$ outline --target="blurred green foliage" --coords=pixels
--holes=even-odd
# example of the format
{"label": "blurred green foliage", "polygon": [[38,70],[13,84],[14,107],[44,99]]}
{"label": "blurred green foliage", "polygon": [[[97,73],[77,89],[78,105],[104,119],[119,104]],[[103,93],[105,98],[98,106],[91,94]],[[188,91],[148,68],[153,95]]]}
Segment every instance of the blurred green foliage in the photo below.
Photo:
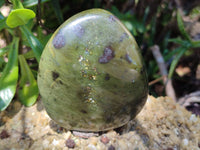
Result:
{"label": "blurred green foliage", "polygon": [[[13,98],[17,91],[18,98],[26,107],[34,104],[39,94],[36,81],[38,64],[42,51],[48,40],[51,36],[53,31],[68,18],[81,11],[92,8],[101,8],[106,9],[116,15],[133,35],[142,51],[148,73],[149,81],[155,80],[160,77],[158,66],[150,50],[148,49],[154,45],[159,45],[160,49],[169,70],[169,77],[173,79],[174,75],[174,71],[180,59],[189,51],[191,55],[195,53],[196,49],[200,49],[200,41],[194,41],[190,36],[185,29],[185,25],[174,1],[166,1],[158,0],[154,1],[136,0],[120,0],[116,1],[102,0],[75,0],[71,1],[57,0],[23,0],[23,2],[19,0],[11,0],[11,4],[5,2],[7,1],[0,1],[0,8],[4,5],[9,5],[12,9],[7,18],[0,13],[0,36],[6,40],[6,47],[0,48],[0,110],[5,110]],[[199,15],[200,7],[195,7],[189,14],[194,18]],[[150,93],[156,96],[157,94],[154,86],[150,86]],[[161,80],[158,84],[163,84]],[[8,61],[4,59],[8,57]]]}

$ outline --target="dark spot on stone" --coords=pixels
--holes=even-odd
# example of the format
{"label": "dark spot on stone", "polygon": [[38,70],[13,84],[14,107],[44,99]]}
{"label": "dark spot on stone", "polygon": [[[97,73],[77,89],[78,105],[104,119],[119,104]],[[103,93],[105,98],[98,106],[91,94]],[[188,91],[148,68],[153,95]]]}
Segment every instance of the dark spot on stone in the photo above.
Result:
{"label": "dark spot on stone", "polygon": [[52,74],[53,79],[54,81],[59,77],[59,73],[53,71]]}
{"label": "dark spot on stone", "polygon": [[54,101],[58,101],[55,99],[54,97]]}
{"label": "dark spot on stone", "polygon": [[132,61],[131,57],[127,54],[125,55],[125,59],[128,63],[132,63]]}
{"label": "dark spot on stone", "polygon": [[87,111],[82,109],[80,111],[85,114],[87,114]]}
{"label": "dark spot on stone", "polygon": [[106,123],[110,123],[113,122],[113,116],[111,115],[106,115],[105,118]]}
{"label": "dark spot on stone", "polygon": [[145,145],[149,143],[149,136],[146,134],[141,134],[140,136],[143,141],[143,142]]}
{"label": "dark spot on stone", "polygon": [[63,83],[60,79],[59,82],[62,86],[63,84]]}
{"label": "dark spot on stone", "polygon": [[109,17],[109,21],[112,22],[116,22],[116,20],[118,20],[115,16],[111,15]]}
{"label": "dark spot on stone", "polygon": [[129,37],[127,33],[123,33],[120,37],[120,42],[123,42],[124,39]]}
{"label": "dark spot on stone", "polygon": [[80,25],[76,25],[73,29],[77,37],[78,36],[80,38],[84,35],[85,31],[85,29]]}
{"label": "dark spot on stone", "polygon": [[74,121],[68,124],[73,127],[74,127],[78,125],[78,123]]}
{"label": "dark spot on stone", "polygon": [[78,89],[77,95],[81,100],[86,101],[84,100],[88,99],[88,97],[91,91],[91,87],[87,86],[88,87],[82,87],[79,91]]}
{"label": "dark spot on stone", "polygon": [[75,143],[74,140],[70,139],[68,139],[67,141],[66,139],[65,145],[69,148],[74,148],[75,147]]}
{"label": "dark spot on stone", "polygon": [[112,47],[111,46],[107,46],[104,50],[104,51],[103,55],[99,58],[99,63],[104,64],[108,63],[109,61],[115,57],[114,51]]}
{"label": "dark spot on stone", "polygon": [[39,75],[37,76],[42,77],[40,73],[37,74]]}
{"label": "dark spot on stone", "polygon": [[105,75],[105,80],[109,80],[110,79],[110,75],[108,74]]}
{"label": "dark spot on stone", "polygon": [[110,140],[109,139],[106,135],[102,135],[100,141],[104,144],[110,143],[109,142]]}
{"label": "dark spot on stone", "polygon": [[111,144],[108,148],[108,150],[115,150],[115,147],[112,145]]}
{"label": "dark spot on stone", "polygon": [[11,137],[10,136],[6,130],[2,130],[2,132],[0,134],[0,139],[3,139]]}
{"label": "dark spot on stone", "polygon": [[128,73],[128,69],[124,69],[126,70],[123,72]]}
{"label": "dark spot on stone", "polygon": [[53,40],[53,46],[57,49],[59,49],[65,46],[66,42],[66,40],[64,36],[61,32],[60,30],[55,36]]}
{"label": "dark spot on stone", "polygon": [[80,89],[77,93],[77,95],[81,100],[82,98],[84,94],[85,93],[81,90]]}

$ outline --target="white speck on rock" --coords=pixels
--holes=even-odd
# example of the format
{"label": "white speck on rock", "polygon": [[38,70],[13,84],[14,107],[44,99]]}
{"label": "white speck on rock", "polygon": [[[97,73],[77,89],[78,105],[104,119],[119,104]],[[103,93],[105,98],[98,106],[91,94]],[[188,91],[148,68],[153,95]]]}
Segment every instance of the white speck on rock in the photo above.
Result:
{"label": "white speck on rock", "polygon": [[87,146],[88,150],[97,150],[97,148],[92,144],[90,144]]}
{"label": "white speck on rock", "polygon": [[58,143],[60,142],[54,139],[53,140],[52,144],[56,146],[56,145],[60,144]]}
{"label": "white speck on rock", "polygon": [[190,117],[190,121],[195,122],[197,121],[197,118],[195,114],[192,114]]}
{"label": "white speck on rock", "polygon": [[174,128],[174,131],[176,135],[179,135],[178,128]]}
{"label": "white speck on rock", "polygon": [[183,141],[182,141],[184,146],[187,146],[189,142],[188,139],[183,139]]}
{"label": "white speck on rock", "polygon": [[43,142],[43,146],[44,148],[48,148],[49,142],[48,140],[44,140]]}

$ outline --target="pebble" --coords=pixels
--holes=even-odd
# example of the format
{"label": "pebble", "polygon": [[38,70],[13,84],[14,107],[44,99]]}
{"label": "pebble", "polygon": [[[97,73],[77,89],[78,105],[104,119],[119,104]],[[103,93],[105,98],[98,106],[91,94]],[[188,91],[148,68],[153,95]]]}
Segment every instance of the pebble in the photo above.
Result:
{"label": "pebble", "polygon": [[74,140],[70,139],[66,140],[66,143],[65,143],[68,148],[74,148],[75,147],[75,143]]}
{"label": "pebble", "polygon": [[98,149],[94,146],[96,145],[90,144],[87,146],[88,150],[96,150]]}
{"label": "pebble", "polygon": [[3,130],[0,134],[0,139],[4,139],[10,137],[10,136],[6,130]]}
{"label": "pebble", "polygon": [[100,141],[105,144],[109,143],[110,140],[109,139],[106,135],[102,135]]}
{"label": "pebble", "polygon": [[100,134],[91,132],[85,132],[73,131],[74,136],[77,136],[82,138],[87,139],[90,137],[94,136],[98,136]]}
{"label": "pebble", "polygon": [[115,150],[115,147],[112,145],[110,145],[108,149],[109,150]]}

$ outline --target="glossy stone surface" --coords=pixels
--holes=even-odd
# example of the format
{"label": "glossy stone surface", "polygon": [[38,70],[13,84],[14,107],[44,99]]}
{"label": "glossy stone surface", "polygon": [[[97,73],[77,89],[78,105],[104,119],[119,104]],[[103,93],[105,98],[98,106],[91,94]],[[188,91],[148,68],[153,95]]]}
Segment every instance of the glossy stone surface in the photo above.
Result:
{"label": "glossy stone surface", "polygon": [[43,103],[49,116],[60,125],[70,130],[91,131],[103,131],[119,127],[125,124],[136,116],[145,104],[148,92],[147,78],[146,73],[137,44],[132,36],[124,26],[114,15],[107,11],[100,9],[93,9],[84,11],[70,18],[59,27],[50,39],[43,52],[39,66],[38,80],[38,84]]}

